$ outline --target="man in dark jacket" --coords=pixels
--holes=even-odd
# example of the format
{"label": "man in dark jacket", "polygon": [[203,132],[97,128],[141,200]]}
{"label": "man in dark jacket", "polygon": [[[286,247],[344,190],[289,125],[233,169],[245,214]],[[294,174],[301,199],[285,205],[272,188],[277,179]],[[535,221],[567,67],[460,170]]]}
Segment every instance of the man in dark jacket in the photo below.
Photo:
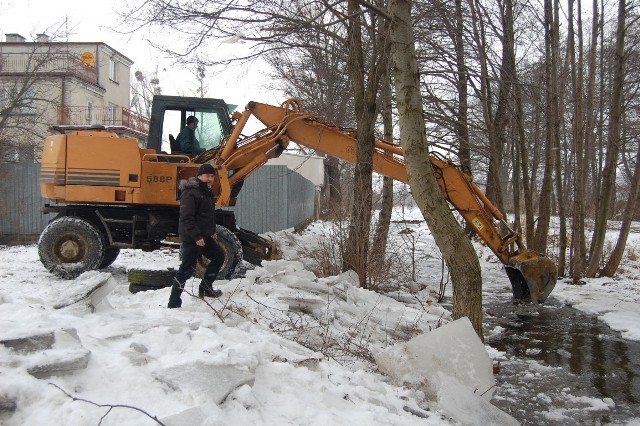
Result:
{"label": "man in dark jacket", "polygon": [[186,120],[186,125],[180,132],[176,140],[179,144],[181,151],[186,154],[194,154],[198,146],[198,142],[195,136],[195,130],[198,125],[198,119],[193,116],[189,116]]}
{"label": "man in dark jacket", "polygon": [[215,178],[215,170],[211,164],[203,164],[199,169],[196,178],[189,179],[181,194],[180,201],[179,234],[181,241],[181,250],[182,262],[174,280],[168,305],[169,308],[179,308],[182,303],[181,296],[185,283],[195,272],[197,261],[202,254],[210,260],[199,287],[198,297],[219,297],[223,293],[218,289],[213,289],[212,285],[225,260],[225,255],[216,242],[215,207],[215,200],[211,187]]}

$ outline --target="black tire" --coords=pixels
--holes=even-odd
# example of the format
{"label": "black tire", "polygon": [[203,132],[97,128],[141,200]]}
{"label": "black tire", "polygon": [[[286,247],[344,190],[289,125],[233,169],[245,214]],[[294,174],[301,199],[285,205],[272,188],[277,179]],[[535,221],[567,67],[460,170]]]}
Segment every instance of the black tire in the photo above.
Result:
{"label": "black tire", "polygon": [[[225,260],[218,274],[216,279],[221,280],[228,280],[238,276],[241,268],[243,257],[243,252],[241,244],[235,234],[228,229],[220,225],[216,225],[217,243],[225,254]],[[201,279],[209,262],[208,258],[201,256],[196,267],[196,276]]]}
{"label": "black tire", "polygon": [[131,286],[144,287],[161,288],[170,287],[172,284],[177,271],[173,270],[146,270],[130,269],[128,272],[128,280]]}
{"label": "black tire", "polygon": [[[217,225],[216,232],[218,236],[217,242],[225,254],[225,261],[216,279],[231,279],[239,276],[242,270],[242,247],[237,237],[229,230],[223,226]],[[177,270],[146,270],[130,269],[128,272],[128,279],[130,286],[134,286],[138,290],[143,287],[149,287],[154,289],[172,286]],[[201,278],[209,261],[205,256],[199,259],[196,270],[196,277]]]}
{"label": "black tire", "polygon": [[167,287],[161,287],[144,285],[130,284],[129,287],[129,291],[134,294],[139,292],[146,291],[153,291],[162,289]]}
{"label": "black tire", "polygon": [[99,269],[101,269],[105,268],[109,266],[115,261],[118,256],[120,252],[120,248],[114,247],[109,247],[104,250],[104,257],[102,263],[100,264]]}
{"label": "black tire", "polygon": [[54,219],[43,231],[38,242],[38,251],[41,262],[48,271],[61,278],[68,279],[73,279],[86,271],[98,269],[103,262],[105,253],[103,239],[97,228],[87,220],[77,217],[65,216]]}

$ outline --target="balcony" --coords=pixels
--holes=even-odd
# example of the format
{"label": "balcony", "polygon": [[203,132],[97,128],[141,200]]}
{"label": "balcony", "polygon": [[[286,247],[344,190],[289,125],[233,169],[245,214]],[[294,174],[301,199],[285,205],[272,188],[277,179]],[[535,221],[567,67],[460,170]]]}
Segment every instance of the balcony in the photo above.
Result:
{"label": "balcony", "polygon": [[149,127],[149,119],[131,111],[123,107],[68,106],[58,108],[58,124],[68,126],[88,126],[97,124],[109,127],[121,127],[132,130],[138,133],[147,135]]}
{"label": "balcony", "polygon": [[34,52],[26,52],[24,53],[4,53],[0,54],[0,75],[8,75],[13,76],[27,74],[68,75],[73,76],[92,84],[98,85],[98,74],[95,67],[86,65],[77,57],[65,52],[48,52],[44,53]]}

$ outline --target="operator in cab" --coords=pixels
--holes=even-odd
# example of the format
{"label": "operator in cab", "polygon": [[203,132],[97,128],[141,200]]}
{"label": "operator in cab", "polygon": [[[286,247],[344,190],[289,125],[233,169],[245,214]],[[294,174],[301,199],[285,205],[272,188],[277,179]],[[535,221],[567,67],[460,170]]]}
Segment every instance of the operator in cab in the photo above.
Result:
{"label": "operator in cab", "polygon": [[181,152],[188,154],[194,154],[196,149],[198,146],[198,141],[195,135],[195,131],[198,125],[198,119],[193,116],[189,116],[186,121],[186,125],[180,132],[176,140],[179,144]]}

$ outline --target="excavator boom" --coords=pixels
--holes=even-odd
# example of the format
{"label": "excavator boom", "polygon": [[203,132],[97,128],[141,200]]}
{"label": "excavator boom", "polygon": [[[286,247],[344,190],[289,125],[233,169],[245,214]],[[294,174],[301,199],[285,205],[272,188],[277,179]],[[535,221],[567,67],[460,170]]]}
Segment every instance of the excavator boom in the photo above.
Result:
{"label": "excavator boom", "polygon": [[[229,203],[233,193],[233,188],[270,158],[277,157],[291,141],[352,163],[356,161],[356,136],[354,130],[340,128],[318,116],[304,111],[296,101],[290,99],[280,107],[250,101],[243,113],[235,116],[236,126],[222,148],[209,160],[220,169],[220,201]],[[513,288],[514,296],[519,299],[530,299],[535,303],[543,303],[555,285],[557,276],[556,264],[549,258],[526,248],[520,235],[509,228],[502,213],[486,197],[468,173],[449,160],[433,154],[430,159],[433,170],[445,198],[462,216],[482,241],[492,250],[505,266]],[[401,146],[382,140],[376,140],[373,158],[373,168],[377,172],[403,182],[409,183]],[[241,139],[242,128],[252,114],[265,125],[266,129],[250,137]]]}

